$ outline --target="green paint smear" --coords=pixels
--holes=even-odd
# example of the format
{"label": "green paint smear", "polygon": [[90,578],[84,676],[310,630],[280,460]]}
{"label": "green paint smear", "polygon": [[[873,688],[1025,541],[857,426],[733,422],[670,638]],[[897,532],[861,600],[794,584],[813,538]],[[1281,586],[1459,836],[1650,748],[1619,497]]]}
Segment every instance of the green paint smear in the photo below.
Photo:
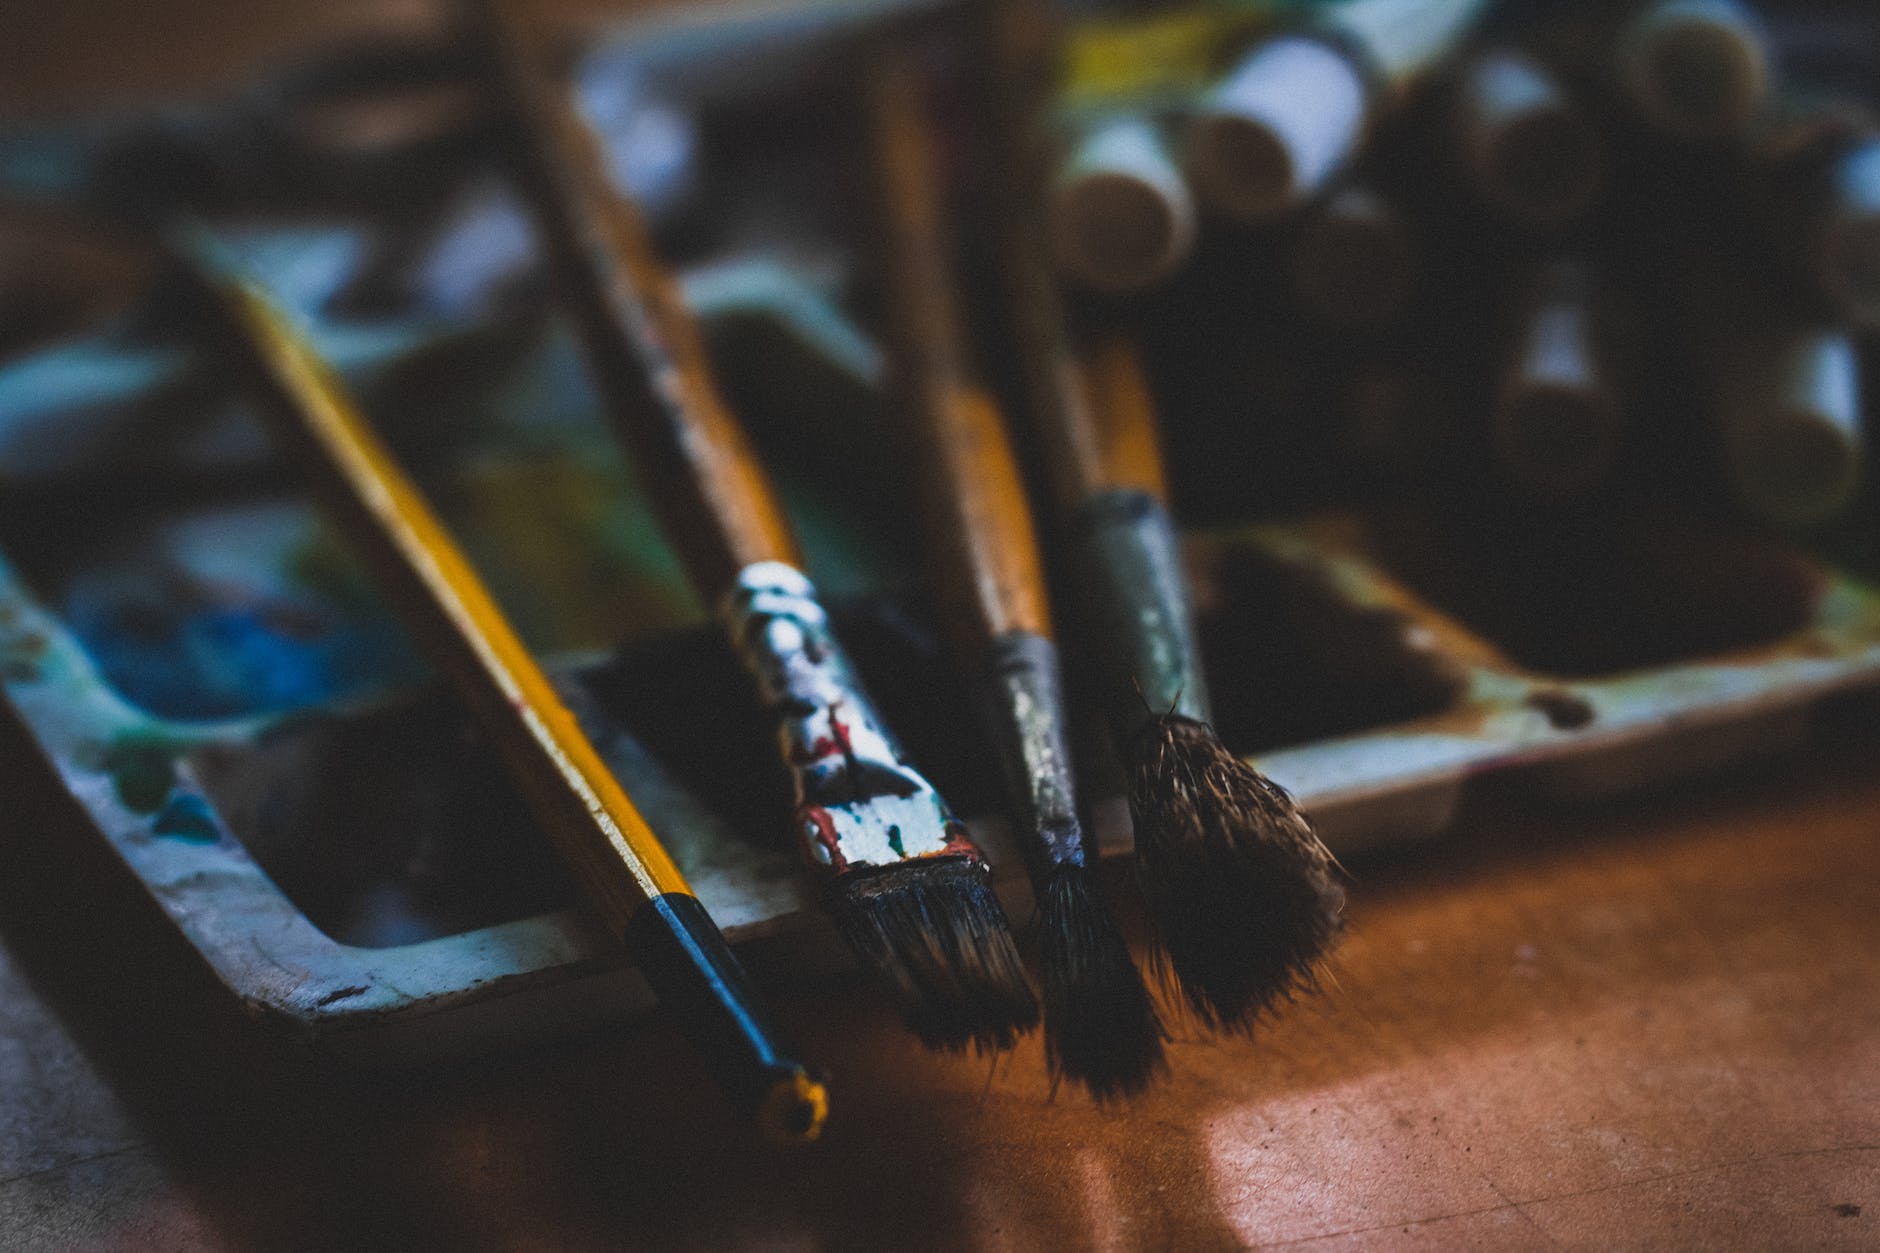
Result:
{"label": "green paint smear", "polygon": [[140,814],[151,814],[163,806],[176,782],[175,762],[183,747],[171,738],[144,731],[119,734],[106,749],[103,766],[110,776],[118,799],[127,809]]}

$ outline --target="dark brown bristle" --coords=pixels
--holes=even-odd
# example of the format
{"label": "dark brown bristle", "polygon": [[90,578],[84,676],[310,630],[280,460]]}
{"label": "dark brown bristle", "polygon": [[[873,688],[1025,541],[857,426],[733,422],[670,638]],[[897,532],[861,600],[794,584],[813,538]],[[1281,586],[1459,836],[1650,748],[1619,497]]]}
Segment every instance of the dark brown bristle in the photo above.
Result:
{"label": "dark brown bristle", "polygon": [[1040,895],[1040,951],[1046,1057],[1053,1073],[1083,1085],[1098,1102],[1137,1095],[1165,1068],[1163,1025],[1122,934],[1101,899],[1091,871],[1083,865],[1061,865],[1051,872]]}
{"label": "dark brown bristle", "polygon": [[906,1024],[929,1047],[959,1052],[971,1044],[979,1053],[1008,1049],[1039,1021],[1039,1008],[1002,909],[989,884],[985,866],[960,857],[935,857],[840,874],[829,886],[827,905],[843,938],[865,965],[884,977],[898,995]]}
{"label": "dark brown bristle", "polygon": [[1139,879],[1160,947],[1187,1003],[1207,1027],[1246,1032],[1265,1014],[1302,991],[1317,989],[1319,966],[1341,931],[1344,893],[1334,878],[1335,862],[1286,792],[1227,750],[1207,723],[1173,714],[1152,718],[1135,739],[1129,797],[1135,820]]}

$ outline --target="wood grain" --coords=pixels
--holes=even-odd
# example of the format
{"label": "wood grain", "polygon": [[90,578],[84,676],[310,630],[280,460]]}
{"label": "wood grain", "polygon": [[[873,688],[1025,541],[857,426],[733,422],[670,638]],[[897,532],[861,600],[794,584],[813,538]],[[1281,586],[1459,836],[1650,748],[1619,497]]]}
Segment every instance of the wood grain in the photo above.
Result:
{"label": "wood grain", "polygon": [[889,1011],[849,984],[770,984],[779,1008],[844,1084],[845,1101],[822,1144],[783,1158],[697,1095],[703,1078],[668,1026],[378,1082],[330,1072],[274,1042],[225,998],[92,842],[17,743],[0,744],[9,826],[0,859],[0,1242],[13,1249],[194,1248],[688,1249],[710,1247],[973,1249],[1492,1248],[1872,1248],[1880,1215],[1880,930],[1871,890],[1880,877],[1880,740],[1840,734],[1800,759],[1591,817],[1483,809],[1452,839],[1353,865],[1352,929],[1328,1000],[1289,1014],[1254,1042],[1178,1039],[1170,1082],[1125,1112],[1051,1092],[1036,1039],[1002,1065],[934,1058],[908,1046]]}

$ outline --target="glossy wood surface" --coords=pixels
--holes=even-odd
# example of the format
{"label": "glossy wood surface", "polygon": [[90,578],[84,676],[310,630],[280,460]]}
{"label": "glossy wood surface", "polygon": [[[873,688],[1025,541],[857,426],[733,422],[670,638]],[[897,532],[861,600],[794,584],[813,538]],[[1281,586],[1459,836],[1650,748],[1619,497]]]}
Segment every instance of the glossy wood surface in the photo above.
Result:
{"label": "glossy wood surface", "polygon": [[1480,812],[1454,838],[1353,866],[1351,929],[1326,998],[1294,1010],[1252,1042],[1177,1039],[1169,1081],[1129,1110],[1104,1111],[1049,1086],[1035,1038],[1002,1064],[924,1056],[858,983],[770,984],[773,1003],[840,1083],[844,1098],[818,1146],[779,1154],[716,1102],[677,1033],[666,1025],[539,1049],[523,1055],[371,1081],[337,1074],[279,1046],[228,1002],[91,842],[10,741],[2,758],[9,802],[0,889],[0,1242],[12,1249],[874,1249],[1871,1248],[1880,1236],[1880,779],[1874,736],[1597,816]]}

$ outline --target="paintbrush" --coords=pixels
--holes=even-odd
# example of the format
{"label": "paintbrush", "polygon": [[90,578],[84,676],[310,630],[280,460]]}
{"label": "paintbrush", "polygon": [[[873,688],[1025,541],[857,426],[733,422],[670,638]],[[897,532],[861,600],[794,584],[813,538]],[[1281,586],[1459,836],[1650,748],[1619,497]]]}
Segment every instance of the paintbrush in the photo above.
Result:
{"label": "paintbrush", "polygon": [[1005,1049],[1037,1021],[1037,1005],[1002,909],[991,888],[989,863],[930,783],[903,757],[832,632],[768,476],[714,385],[700,333],[630,201],[606,183],[593,140],[567,99],[540,71],[507,5],[475,5],[490,80],[511,127],[512,156],[608,414],[633,453],[638,475],[704,603],[714,607],[778,722],[780,747],[796,788],[795,832],[809,861],[827,875],[823,899],[849,948],[897,993],[908,1025],[931,1047]]}
{"label": "paintbrush", "polygon": [[1209,1027],[1243,1031],[1298,991],[1316,989],[1320,965],[1340,931],[1343,893],[1334,878],[1334,860],[1286,791],[1226,748],[1214,732],[1176,533],[1166,507],[1167,491],[1149,386],[1137,348],[1124,333],[1112,330],[1094,333],[1068,374],[1078,389],[1036,415],[1047,454],[1055,467],[1068,564],[1085,608],[1082,637],[1088,640],[1126,757],[1138,876],[1158,940],[1188,1004]]}
{"label": "paintbrush", "polygon": [[780,1139],[801,1142],[817,1138],[827,1113],[825,1087],[794,1055],[759,1002],[748,976],[674,862],[597,753],[453,540],[303,335],[254,283],[235,272],[198,236],[180,243],[192,278],[205,287],[214,341],[257,385],[284,438],[308,468],[332,515],[352,540],[411,633],[489,736],[593,909],[612,934],[623,938],[638,967],[739,1108]]}
{"label": "paintbrush", "polygon": [[1039,907],[1045,1045],[1052,1072],[1082,1084],[1098,1099],[1134,1094],[1163,1067],[1163,1028],[1125,941],[1100,896],[1076,802],[1057,652],[1034,530],[1015,456],[998,407],[972,365],[948,261],[935,146],[911,66],[890,54],[874,68],[869,99],[881,202],[883,247],[900,388],[916,438],[932,577],[941,591],[950,638],[996,745]]}
{"label": "paintbrush", "polygon": [[1348,0],[1316,7],[1310,20],[1256,44],[1206,95],[1187,124],[1186,169],[1203,205],[1227,217],[1251,223],[1270,221],[1317,196],[1352,159],[1375,118],[1457,43],[1485,6],[1485,0]]}
{"label": "paintbrush", "polygon": [[1046,266],[1023,141],[1029,111],[1022,39],[1027,0],[989,0],[980,7],[979,40],[996,76],[990,100],[1003,279],[1003,321],[1015,338],[1020,402],[1037,434],[1040,458],[1050,469],[1062,547],[1096,673],[1125,753],[1136,836],[1136,870],[1158,944],[1187,1004],[1207,1025],[1242,1031],[1296,992],[1316,986],[1321,962],[1340,931],[1343,893],[1333,877],[1335,862],[1285,791],[1226,749],[1213,732],[1193,620],[1174,528],[1166,507],[1167,489],[1148,379],[1133,343],[1117,330],[1102,331],[1080,348],[1073,342],[1068,315]]}

